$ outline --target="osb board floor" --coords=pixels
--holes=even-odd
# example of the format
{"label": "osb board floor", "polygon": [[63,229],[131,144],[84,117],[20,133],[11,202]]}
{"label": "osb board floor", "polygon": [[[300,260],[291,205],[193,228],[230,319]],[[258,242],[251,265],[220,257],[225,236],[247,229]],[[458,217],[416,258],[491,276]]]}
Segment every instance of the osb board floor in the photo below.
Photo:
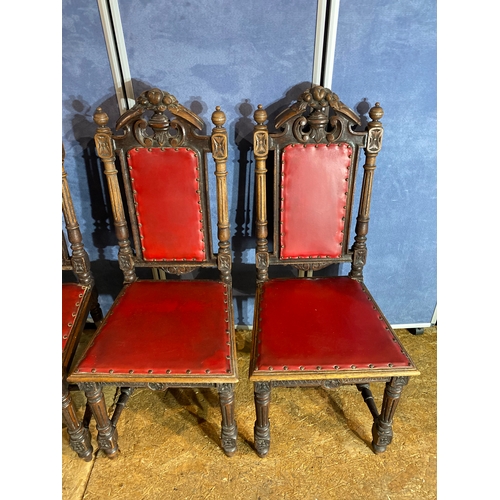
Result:
{"label": "osb board floor", "polygon": [[[437,442],[436,367],[437,327],[426,328],[423,335],[415,336],[403,329],[396,332],[421,372],[420,377],[413,377],[404,389],[395,417],[393,442],[384,454],[375,455],[371,449],[371,415],[355,385],[331,390],[320,388],[273,388],[270,408],[271,430],[271,450],[267,458],[259,459],[253,448],[254,403],[252,387],[247,380],[251,333],[247,331],[237,331],[240,378],[236,391],[236,417],[239,430],[237,455],[227,458],[219,446],[220,416],[217,392],[209,389],[179,389],[157,392],[141,389],[132,395],[118,423],[120,455],[112,461],[98,451],[90,463],[80,460],[69,447],[66,429],[62,428],[62,500],[221,499],[297,499],[388,500],[415,499],[424,500],[437,498]],[[371,385],[379,409],[383,392],[383,383]],[[76,391],[73,395],[80,417],[84,409],[83,394]],[[111,412],[115,394],[114,388],[106,388],[104,392]],[[97,449],[95,423],[91,422],[94,450]]]}

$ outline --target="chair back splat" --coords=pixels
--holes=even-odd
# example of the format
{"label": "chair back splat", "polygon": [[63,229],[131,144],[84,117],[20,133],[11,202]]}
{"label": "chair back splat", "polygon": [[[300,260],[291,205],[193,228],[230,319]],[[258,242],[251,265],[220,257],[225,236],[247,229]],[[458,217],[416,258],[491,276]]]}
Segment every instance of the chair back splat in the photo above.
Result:
{"label": "chair back splat", "polygon": [[[116,424],[126,401],[135,387],[148,387],[155,390],[165,390],[169,387],[215,387],[219,392],[222,415],[222,447],[228,456],[235,453],[237,429],[235,424],[233,387],[237,380],[236,352],[234,334],[231,281],[232,267],[227,192],[227,133],[224,127],[226,116],[218,106],[212,115],[214,127],[208,136],[200,134],[204,124],[200,117],[182,105],[168,92],[155,88],[141,93],[133,107],[118,119],[115,133],[109,128],[107,114],[99,107],[93,116],[98,127],[95,136],[96,151],[103,162],[109,191],[118,245],[118,262],[124,276],[124,286],[93,340],[93,344],[82,356],[70,378],[81,385],[94,406],[94,414],[102,418],[99,437],[108,456],[113,457],[118,452]],[[218,244],[214,250],[212,241],[208,173],[208,154],[214,159],[217,206]],[[112,420],[102,413],[103,401],[101,387],[105,383],[123,388]],[[149,268],[155,279],[143,275]],[[210,268],[215,270],[215,277],[210,274]]]}
{"label": "chair back splat", "polygon": [[[360,130],[361,118],[340,101],[335,93],[320,86],[313,86],[302,94],[297,101],[278,115],[275,122],[276,133],[269,133],[266,123],[267,113],[260,104],[255,113],[254,141],[256,205],[256,274],[257,286],[250,372],[250,380],[254,382],[256,408],[255,447],[261,457],[269,452],[270,435],[268,413],[271,386],[297,386],[295,385],[333,387],[348,384],[357,384],[374,417],[373,448],[378,454],[390,443],[392,416],[399,395],[409,376],[419,373],[363,282],[363,269],[366,263],[368,225],[376,158],[382,147],[383,128],[381,122],[383,111],[378,102],[369,111],[370,121],[365,130]],[[361,149],[366,155],[352,247],[349,232],[354,205],[354,192]],[[374,406],[368,383],[374,381],[385,382],[387,386],[381,413]],[[351,264],[348,276],[313,277],[313,273],[334,264]],[[296,268],[298,277],[270,278],[270,266],[288,266]],[[272,206],[272,225],[268,221],[268,206]],[[268,177],[267,170],[273,168],[273,175]],[[271,202],[266,201],[269,193],[273,193]]]}

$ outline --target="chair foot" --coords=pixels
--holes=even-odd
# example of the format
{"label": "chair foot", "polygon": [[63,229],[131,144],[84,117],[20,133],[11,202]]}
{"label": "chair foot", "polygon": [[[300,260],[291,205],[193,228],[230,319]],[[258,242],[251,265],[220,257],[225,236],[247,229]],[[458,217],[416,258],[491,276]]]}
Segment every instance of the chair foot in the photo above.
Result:
{"label": "chair foot", "polygon": [[268,455],[270,447],[270,432],[269,409],[271,390],[271,384],[268,382],[256,382],[254,385],[254,396],[256,412],[256,420],[254,428],[254,441],[255,449],[259,457],[263,458]]}
{"label": "chair foot", "polygon": [[373,436],[372,447],[375,454],[380,454],[386,451],[387,447],[392,441],[393,434],[392,429],[392,424],[385,424],[385,426],[383,422],[376,422],[372,425],[372,434]]}
{"label": "chair foot", "polygon": [[403,388],[408,382],[408,377],[393,377],[390,381],[386,383],[381,411],[379,416],[374,419],[374,423],[372,427],[372,431],[373,439],[372,444],[373,450],[376,454],[380,454],[386,451],[387,446],[392,442],[393,435],[392,426],[393,419],[401,394]]}
{"label": "chair foot", "polygon": [[229,457],[233,457],[236,453],[237,449],[236,439],[230,438],[222,438],[222,445],[225,455]]}
{"label": "chair foot", "polygon": [[270,447],[270,424],[266,427],[258,427],[256,424],[254,427],[254,439],[255,449],[257,454],[260,458],[264,458],[268,455]]}
{"label": "chair foot", "polygon": [[237,449],[237,435],[238,431],[234,416],[234,384],[217,384],[222,417],[221,428],[221,445],[227,457],[233,457]]}

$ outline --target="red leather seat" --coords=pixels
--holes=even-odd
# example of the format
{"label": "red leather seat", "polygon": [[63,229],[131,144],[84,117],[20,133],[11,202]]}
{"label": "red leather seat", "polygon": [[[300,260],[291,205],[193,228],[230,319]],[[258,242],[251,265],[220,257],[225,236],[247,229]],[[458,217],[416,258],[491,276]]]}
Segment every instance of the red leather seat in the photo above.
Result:
{"label": "red leather seat", "polygon": [[84,310],[86,315],[88,314],[88,310],[87,306],[88,300],[86,296],[90,294],[91,291],[89,287],[76,283],[62,283],[62,348],[63,352],[66,347],[68,340],[71,336],[71,332],[75,324],[75,320]]}
{"label": "red leather seat", "polygon": [[[229,329],[228,288],[224,283],[209,281],[156,281],[142,280],[125,286],[116,300],[106,320],[75,373],[101,373],[146,375],[225,374],[231,371],[231,348],[229,340]],[[211,334],[207,335],[208,326]]]}
{"label": "red leather seat", "polygon": [[327,370],[350,371],[410,366],[409,358],[404,354],[388,326],[387,322],[375,305],[364,285],[348,277],[329,278],[275,279],[263,283],[258,303],[259,311],[257,322],[255,370],[274,371],[306,371]]}

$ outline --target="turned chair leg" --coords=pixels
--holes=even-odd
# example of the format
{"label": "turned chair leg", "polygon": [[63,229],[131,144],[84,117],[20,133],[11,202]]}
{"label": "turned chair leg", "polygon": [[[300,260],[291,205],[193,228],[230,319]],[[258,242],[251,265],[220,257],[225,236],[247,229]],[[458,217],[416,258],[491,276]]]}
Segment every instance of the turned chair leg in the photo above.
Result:
{"label": "turned chair leg", "polygon": [[75,407],[69,392],[67,383],[63,380],[62,393],[62,416],[67,428],[69,436],[69,443],[71,447],[78,455],[81,458],[88,462],[92,459],[93,448],[91,444],[91,437],[89,432],[82,422],[78,420]]}
{"label": "turned chair leg", "polygon": [[120,416],[127,402],[134,390],[134,388],[128,387],[122,387],[120,391],[120,395],[115,407],[113,415],[111,419],[111,423],[113,427],[116,427]]}
{"label": "turned chair leg", "polygon": [[257,454],[262,458],[268,454],[270,446],[270,432],[269,407],[271,392],[271,386],[269,382],[254,382],[254,395],[256,414],[256,420],[254,428],[254,443]]}
{"label": "turned chair leg", "polygon": [[92,291],[91,300],[90,310],[90,314],[96,326],[99,326],[103,318],[103,314],[102,310],[98,301],[98,295],[96,290],[95,287]]}
{"label": "turned chair leg", "polygon": [[379,416],[375,419],[372,428],[373,441],[372,443],[373,449],[376,454],[383,453],[392,440],[393,434],[392,427],[393,419],[401,394],[403,388],[408,382],[408,377],[393,377],[390,381],[386,383],[381,411]]}
{"label": "turned chair leg", "polygon": [[234,384],[218,384],[217,386],[219,397],[222,417],[221,428],[221,441],[222,447],[226,455],[230,457],[233,456],[236,451],[237,445],[237,427],[234,416]]}
{"label": "turned chair leg", "polygon": [[82,383],[81,387],[85,392],[86,398],[96,422],[96,426],[98,433],[98,442],[99,446],[109,458],[115,458],[119,450],[117,441],[118,435],[116,428],[112,424],[107,412],[104,396],[101,387],[98,383]]}

